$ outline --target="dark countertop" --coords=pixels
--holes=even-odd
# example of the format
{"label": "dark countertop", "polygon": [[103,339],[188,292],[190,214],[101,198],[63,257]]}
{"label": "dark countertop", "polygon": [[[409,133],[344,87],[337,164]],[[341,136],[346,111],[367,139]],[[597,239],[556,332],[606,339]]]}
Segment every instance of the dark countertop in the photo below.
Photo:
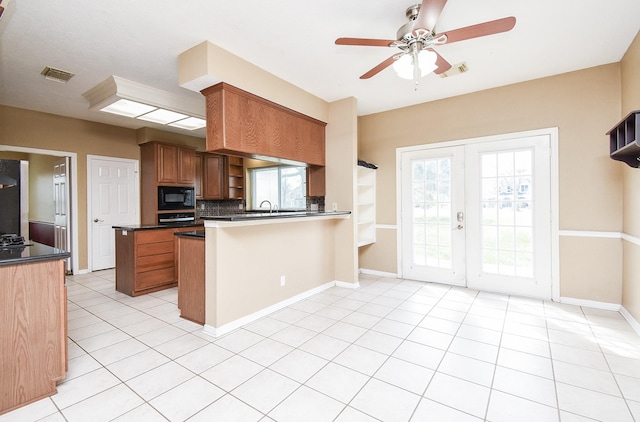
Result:
{"label": "dark countertop", "polygon": [[256,220],[277,219],[290,218],[319,217],[328,216],[347,215],[351,214],[351,211],[324,211],[320,212],[316,211],[311,212],[307,211],[302,211],[298,212],[273,212],[271,213],[267,212],[257,213],[253,212],[242,214],[238,214],[214,216],[202,216],[201,219],[211,221],[241,221]]}
{"label": "dark countertop", "polygon": [[0,248],[0,266],[3,266],[53,260],[70,258],[70,253],[63,250],[42,244],[33,242],[27,242],[27,245],[18,247],[13,246],[6,248]]}
{"label": "dark countertop", "polygon": [[174,233],[174,236],[185,237],[201,239],[205,239],[205,231],[203,230],[196,230],[198,231],[178,232]]}
{"label": "dark countertop", "polygon": [[147,225],[138,225],[116,226],[112,226],[113,229],[120,230],[134,231],[143,230],[164,229],[171,228],[194,227],[201,227],[205,224],[201,222],[189,222],[187,223],[173,223],[169,224]]}

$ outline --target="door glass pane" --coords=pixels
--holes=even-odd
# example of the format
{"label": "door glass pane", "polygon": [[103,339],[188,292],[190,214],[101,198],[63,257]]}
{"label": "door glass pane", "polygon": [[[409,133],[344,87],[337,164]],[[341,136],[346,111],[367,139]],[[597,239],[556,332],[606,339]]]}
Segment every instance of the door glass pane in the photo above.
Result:
{"label": "door glass pane", "polygon": [[486,153],[481,155],[481,193],[482,211],[481,226],[482,269],[485,273],[526,277],[533,277],[533,252],[534,248],[532,211],[534,206],[532,202],[533,158],[533,149],[525,149]]}
{"label": "door glass pane", "polygon": [[412,201],[412,217],[414,228],[413,241],[413,260],[415,265],[424,265],[432,267],[451,269],[452,265],[451,257],[452,253],[451,228],[452,221],[451,200],[451,158],[426,159],[413,160],[411,173],[413,190]]}

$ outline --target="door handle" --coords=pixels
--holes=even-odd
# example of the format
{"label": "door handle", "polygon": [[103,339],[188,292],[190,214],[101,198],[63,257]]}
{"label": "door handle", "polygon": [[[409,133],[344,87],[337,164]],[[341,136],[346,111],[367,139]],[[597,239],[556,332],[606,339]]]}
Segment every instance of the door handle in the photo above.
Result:
{"label": "door handle", "polygon": [[459,224],[457,227],[457,230],[462,230],[463,229],[463,225]]}
{"label": "door handle", "polygon": [[96,217],[93,221],[94,223],[103,222],[105,221],[103,220],[101,220],[97,218]]}

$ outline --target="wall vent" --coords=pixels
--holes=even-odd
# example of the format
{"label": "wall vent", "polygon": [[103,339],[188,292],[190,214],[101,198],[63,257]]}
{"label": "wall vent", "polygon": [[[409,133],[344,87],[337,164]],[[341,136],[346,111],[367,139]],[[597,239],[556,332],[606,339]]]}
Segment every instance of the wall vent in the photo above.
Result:
{"label": "wall vent", "polygon": [[41,74],[44,75],[45,79],[61,83],[66,83],[75,75],[71,73],[63,70],[52,68],[47,66],[42,70]]}
{"label": "wall vent", "polygon": [[442,78],[445,78],[451,76],[457,75],[463,73],[465,73],[469,71],[469,69],[468,65],[464,62],[452,66],[449,70],[438,75]]}

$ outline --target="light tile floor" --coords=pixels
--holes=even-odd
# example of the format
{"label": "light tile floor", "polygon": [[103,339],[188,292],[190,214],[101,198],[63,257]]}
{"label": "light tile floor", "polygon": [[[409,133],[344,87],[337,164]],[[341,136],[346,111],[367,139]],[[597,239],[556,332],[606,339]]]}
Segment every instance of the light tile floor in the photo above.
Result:
{"label": "light tile floor", "polygon": [[640,339],[620,313],[405,280],[361,276],[361,289],[331,288],[217,339],[201,334],[201,327],[178,317],[176,288],[132,299],[114,290],[114,270],[68,277],[69,372],[55,395],[0,417],[0,421],[267,421],[514,421],[640,421]]}

